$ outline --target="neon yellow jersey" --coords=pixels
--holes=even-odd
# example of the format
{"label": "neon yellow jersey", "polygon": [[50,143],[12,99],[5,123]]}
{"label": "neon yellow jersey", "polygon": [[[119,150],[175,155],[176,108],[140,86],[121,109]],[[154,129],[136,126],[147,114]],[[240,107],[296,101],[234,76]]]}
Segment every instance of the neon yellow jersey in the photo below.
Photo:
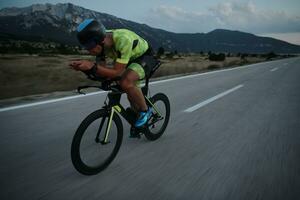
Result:
{"label": "neon yellow jersey", "polygon": [[125,29],[117,29],[113,30],[106,31],[108,32],[112,32],[112,35],[114,43],[114,47],[110,49],[105,49],[105,55],[115,60],[115,62],[121,63],[123,64],[127,64],[131,61],[139,57],[144,54],[147,50],[148,48],[148,44],[145,40],[135,33],[129,30]]}

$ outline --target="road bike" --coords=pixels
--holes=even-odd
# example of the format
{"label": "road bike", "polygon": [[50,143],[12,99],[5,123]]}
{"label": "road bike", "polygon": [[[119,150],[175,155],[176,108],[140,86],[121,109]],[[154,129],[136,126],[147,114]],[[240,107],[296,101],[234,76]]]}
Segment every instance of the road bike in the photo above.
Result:
{"label": "road bike", "polygon": [[84,86],[78,87],[78,92],[82,94],[81,90],[86,88],[93,87],[108,91],[107,97],[102,108],[91,113],[82,121],[73,138],[71,149],[71,157],[73,165],[77,171],[85,175],[94,175],[102,171],[109,166],[116,156],[122,143],[123,137],[123,125],[120,116],[122,117],[130,124],[138,138],[143,134],[148,140],[152,141],[157,140],[164,132],[168,124],[170,116],[170,103],[168,97],[162,93],[158,93],[152,96],[150,95],[149,88],[149,78],[146,77],[145,86],[141,88],[147,105],[152,108],[152,115],[146,124],[140,128],[133,128],[138,116],[131,107],[125,108],[121,105],[120,100],[123,93],[124,93],[117,82],[120,78],[118,79],[102,81],[101,86]]}

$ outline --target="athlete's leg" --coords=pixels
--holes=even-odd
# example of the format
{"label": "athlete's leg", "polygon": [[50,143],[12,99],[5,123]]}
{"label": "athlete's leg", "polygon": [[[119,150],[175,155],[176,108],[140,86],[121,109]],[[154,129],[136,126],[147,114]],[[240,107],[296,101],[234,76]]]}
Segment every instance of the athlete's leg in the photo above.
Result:
{"label": "athlete's leg", "polygon": [[138,111],[147,111],[148,107],[147,106],[142,92],[140,88],[138,88],[136,84],[137,82],[140,78],[137,72],[134,71],[130,69],[127,69],[122,77],[121,82],[120,80],[120,85],[122,88],[127,94],[129,100],[135,107]]}

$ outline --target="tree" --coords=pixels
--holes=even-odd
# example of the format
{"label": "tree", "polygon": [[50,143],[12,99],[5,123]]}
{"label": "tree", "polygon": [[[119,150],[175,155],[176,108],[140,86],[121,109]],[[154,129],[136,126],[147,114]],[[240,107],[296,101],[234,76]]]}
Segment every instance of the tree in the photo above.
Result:
{"label": "tree", "polygon": [[223,53],[217,54],[211,53],[209,56],[209,60],[212,61],[224,61],[225,59],[225,54]]}
{"label": "tree", "polygon": [[266,54],[267,60],[277,57],[277,55],[272,51]]}
{"label": "tree", "polygon": [[248,55],[249,54],[244,53],[242,54],[241,55],[241,59],[245,60]]}
{"label": "tree", "polygon": [[163,47],[159,47],[157,52],[157,56],[160,57],[162,55],[164,55],[165,51]]}

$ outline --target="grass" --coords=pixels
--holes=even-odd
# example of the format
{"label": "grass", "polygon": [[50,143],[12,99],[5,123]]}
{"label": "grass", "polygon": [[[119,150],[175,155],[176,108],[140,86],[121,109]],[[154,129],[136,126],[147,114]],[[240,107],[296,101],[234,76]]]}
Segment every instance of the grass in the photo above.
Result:
{"label": "grass", "polygon": [[158,77],[167,75],[184,74],[196,72],[200,72],[205,71],[218,69],[228,67],[240,66],[246,64],[254,63],[264,61],[266,60],[263,58],[253,58],[241,59],[238,57],[227,57],[225,61],[219,62],[213,61],[209,61],[206,56],[194,55],[196,56],[192,56],[182,57],[179,59],[170,60],[170,59],[165,60],[165,59],[162,60],[163,64],[154,75],[154,77]]}
{"label": "grass", "polygon": [[[57,91],[66,91],[75,90],[79,85],[92,84],[96,83],[86,79],[84,74],[70,69],[68,65],[69,62],[74,59],[86,59],[93,60],[94,58],[90,56],[59,55],[53,56],[39,55],[41,56],[27,55],[6,55],[0,55],[0,90],[1,94],[0,99],[6,99],[16,97],[38,94],[49,93]],[[244,61],[238,57],[232,57],[226,58],[226,60],[222,62],[211,62],[204,56],[196,55],[194,56],[177,57],[170,59],[161,59],[162,65],[153,76],[156,77],[179,74],[183,74],[211,70],[226,67],[243,65],[243,64],[263,61],[266,59],[260,58],[248,58]]]}

